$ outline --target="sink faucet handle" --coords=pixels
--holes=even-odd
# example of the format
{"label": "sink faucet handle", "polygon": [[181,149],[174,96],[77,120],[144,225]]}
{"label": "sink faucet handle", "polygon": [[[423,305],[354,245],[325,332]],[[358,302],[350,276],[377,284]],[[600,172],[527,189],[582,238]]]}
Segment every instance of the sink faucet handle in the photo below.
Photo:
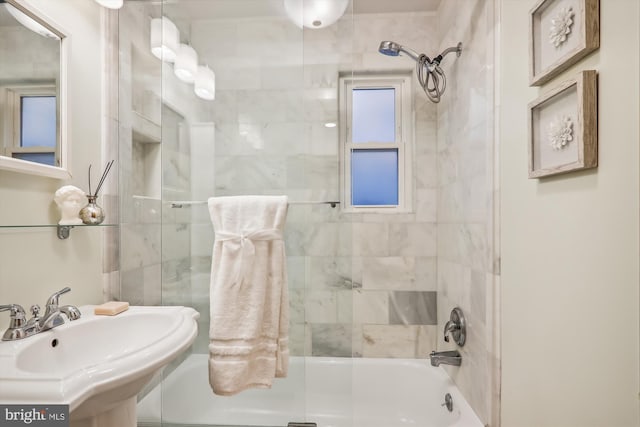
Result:
{"label": "sink faucet handle", "polygon": [[71,291],[71,288],[67,287],[66,287],[56,292],[50,296],[46,303],[47,309],[49,312],[50,308],[55,309],[59,304],[58,300],[61,295],[63,294]]}
{"label": "sink faucet handle", "polygon": [[25,312],[23,307],[17,304],[10,304],[6,305],[0,305],[0,312],[5,311],[10,311],[10,316],[11,320],[9,328],[18,328],[23,326],[25,322]]}
{"label": "sink faucet handle", "polygon": [[10,310],[12,315],[16,314],[17,313],[25,313],[23,307],[17,304],[9,304],[5,305],[0,305],[0,312],[4,311],[8,311]]}
{"label": "sink faucet handle", "polygon": [[76,320],[80,318],[81,316],[81,312],[77,307],[70,305],[66,305],[59,308],[60,312],[64,313],[70,321]]}

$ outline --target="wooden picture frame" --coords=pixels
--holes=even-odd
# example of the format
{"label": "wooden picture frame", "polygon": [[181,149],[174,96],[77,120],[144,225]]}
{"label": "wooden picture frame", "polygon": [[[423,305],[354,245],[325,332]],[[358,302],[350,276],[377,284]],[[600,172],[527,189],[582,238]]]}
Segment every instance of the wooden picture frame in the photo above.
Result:
{"label": "wooden picture frame", "polygon": [[530,86],[540,86],[571,66],[590,53],[598,49],[600,40],[599,31],[599,0],[539,0],[530,12],[530,41],[529,45],[530,67]]}
{"label": "wooden picture frame", "polygon": [[565,82],[530,103],[528,107],[529,147],[529,178],[539,178],[579,170],[597,167],[597,101],[597,73],[594,69],[580,72],[575,78]]}

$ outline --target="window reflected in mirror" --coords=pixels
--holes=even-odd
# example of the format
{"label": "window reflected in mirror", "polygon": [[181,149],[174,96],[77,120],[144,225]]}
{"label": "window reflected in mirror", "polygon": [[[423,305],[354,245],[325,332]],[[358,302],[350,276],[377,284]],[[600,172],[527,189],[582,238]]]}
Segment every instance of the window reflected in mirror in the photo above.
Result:
{"label": "window reflected in mirror", "polygon": [[5,114],[10,117],[7,124],[13,137],[10,141],[5,141],[5,147],[4,156],[54,166],[60,166],[57,148],[58,135],[57,116],[57,99],[54,86],[41,86],[13,87],[6,88],[7,106],[10,110]]}
{"label": "window reflected in mirror", "polygon": [[0,94],[0,168],[63,178],[66,170],[63,146],[65,142],[63,112],[61,94],[63,94],[62,49],[63,34],[35,10],[31,10],[19,0],[0,0]]}

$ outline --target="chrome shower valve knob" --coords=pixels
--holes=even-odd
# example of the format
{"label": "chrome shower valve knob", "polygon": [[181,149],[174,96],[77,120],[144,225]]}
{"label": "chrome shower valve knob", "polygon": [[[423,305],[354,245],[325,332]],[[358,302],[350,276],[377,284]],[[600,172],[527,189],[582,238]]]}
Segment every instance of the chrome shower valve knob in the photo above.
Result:
{"label": "chrome shower valve knob", "polygon": [[458,306],[451,311],[450,320],[445,323],[444,330],[444,341],[449,342],[451,336],[456,344],[462,347],[465,343],[466,339],[466,321],[461,309]]}

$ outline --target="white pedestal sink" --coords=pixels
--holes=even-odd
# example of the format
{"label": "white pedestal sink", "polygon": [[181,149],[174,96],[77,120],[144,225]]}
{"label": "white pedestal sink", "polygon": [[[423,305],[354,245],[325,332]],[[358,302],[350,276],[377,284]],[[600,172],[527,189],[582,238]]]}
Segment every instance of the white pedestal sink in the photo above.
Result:
{"label": "white pedestal sink", "polygon": [[143,307],[133,306],[128,310],[115,316],[97,316],[93,314],[94,306],[79,307],[83,316],[75,321],[66,323],[53,329],[19,341],[0,342],[0,404],[69,404],[71,427],[136,427],[136,396],[154,374],[174,359],[192,344],[197,334],[198,311],[187,307]]}

